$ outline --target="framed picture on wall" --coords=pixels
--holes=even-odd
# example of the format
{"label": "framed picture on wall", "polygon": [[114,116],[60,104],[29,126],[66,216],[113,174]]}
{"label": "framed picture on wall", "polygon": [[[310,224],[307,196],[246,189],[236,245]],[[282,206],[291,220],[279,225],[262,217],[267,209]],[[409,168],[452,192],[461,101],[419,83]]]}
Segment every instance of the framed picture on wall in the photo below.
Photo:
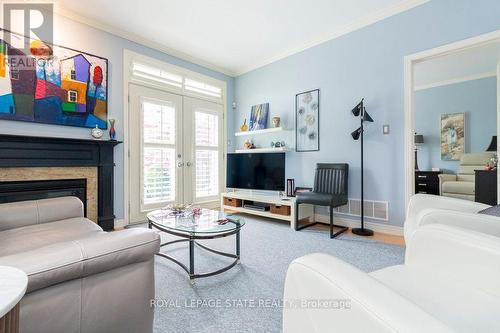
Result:
{"label": "framed picture on wall", "polygon": [[296,152],[319,151],[319,95],[320,89],[308,91],[296,95],[295,103],[296,107],[295,113],[296,119]]}
{"label": "framed picture on wall", "polygon": [[252,106],[251,111],[249,126],[249,131],[262,130],[267,128],[268,115],[269,111],[269,103],[262,103],[264,104],[260,104]]}
{"label": "framed picture on wall", "polygon": [[454,113],[450,114],[441,114],[441,131],[440,135],[441,139],[441,159],[445,161],[455,161],[460,159],[465,150],[465,113]]}
{"label": "framed picture on wall", "polygon": [[0,96],[0,119],[60,125],[107,129],[108,111],[108,59],[99,56],[62,46],[46,43],[42,41],[21,35],[10,33],[22,41],[21,45],[29,45],[28,50],[16,48],[0,38]]}

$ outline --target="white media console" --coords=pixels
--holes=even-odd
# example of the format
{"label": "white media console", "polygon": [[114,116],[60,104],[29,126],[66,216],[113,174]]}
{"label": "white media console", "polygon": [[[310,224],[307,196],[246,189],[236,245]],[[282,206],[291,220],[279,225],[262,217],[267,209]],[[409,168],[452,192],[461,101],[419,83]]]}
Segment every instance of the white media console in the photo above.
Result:
{"label": "white media console", "polygon": [[[263,194],[262,191],[247,191],[242,190],[240,191],[221,193],[221,210],[225,211],[225,210],[276,219],[282,220],[290,222],[291,228],[295,230],[295,198],[291,197],[282,197],[277,194]],[[236,206],[225,205],[224,198],[237,199],[243,201],[263,203],[279,206],[290,206],[289,214],[286,215],[273,213],[269,211],[250,209],[240,206],[234,207]],[[314,207],[311,205],[301,204],[300,211],[300,216],[298,216],[298,220],[309,218],[309,219],[314,216]]]}

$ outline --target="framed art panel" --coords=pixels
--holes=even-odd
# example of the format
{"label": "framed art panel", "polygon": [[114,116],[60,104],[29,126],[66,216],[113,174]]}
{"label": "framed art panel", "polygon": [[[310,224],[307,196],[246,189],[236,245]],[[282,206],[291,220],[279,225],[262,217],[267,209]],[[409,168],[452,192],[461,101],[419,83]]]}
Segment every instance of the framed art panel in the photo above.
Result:
{"label": "framed art panel", "polygon": [[441,125],[440,127],[441,131],[440,135],[441,147],[441,159],[447,161],[456,161],[460,159],[465,150],[465,113],[454,113],[450,114],[441,114]]}
{"label": "framed art panel", "polygon": [[267,128],[268,115],[269,111],[269,103],[262,103],[264,104],[253,105],[251,109],[250,121],[249,122],[249,131],[262,130]]}
{"label": "framed art panel", "polygon": [[9,120],[92,128],[98,127],[102,129],[107,129],[108,107],[108,59],[62,46],[48,44],[44,42],[19,35],[18,37],[25,41],[24,45],[28,45],[27,49],[16,48],[0,38],[0,119]]}
{"label": "framed art panel", "polygon": [[296,108],[295,112],[296,120],[296,152],[319,151],[319,112],[320,108],[319,99],[319,89],[318,89],[296,94],[295,104]]}

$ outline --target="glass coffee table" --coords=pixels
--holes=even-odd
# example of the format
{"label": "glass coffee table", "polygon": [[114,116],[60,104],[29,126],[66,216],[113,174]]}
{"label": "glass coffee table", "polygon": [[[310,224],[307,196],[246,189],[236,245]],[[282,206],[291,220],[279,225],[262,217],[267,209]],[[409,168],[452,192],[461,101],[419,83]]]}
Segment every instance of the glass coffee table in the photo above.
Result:
{"label": "glass coffee table", "polygon": [[[207,209],[201,209],[200,214],[194,214],[190,211],[182,213],[177,213],[167,209],[163,209],[153,211],[147,214],[149,229],[153,228],[172,235],[180,237],[179,239],[167,242],[160,245],[162,247],[182,242],[189,242],[189,267],[172,257],[166,254],[161,252],[157,254],[176,263],[187,272],[191,280],[198,278],[213,276],[224,272],[235,266],[240,261],[240,230],[245,224],[244,219],[238,216],[228,215],[218,211]],[[231,264],[225,267],[211,272],[203,273],[195,273],[194,254],[194,249],[195,245],[202,249],[224,257],[234,258],[234,260]],[[200,244],[197,240],[215,239],[225,237],[235,235],[236,241],[236,245],[235,254],[219,251]]]}

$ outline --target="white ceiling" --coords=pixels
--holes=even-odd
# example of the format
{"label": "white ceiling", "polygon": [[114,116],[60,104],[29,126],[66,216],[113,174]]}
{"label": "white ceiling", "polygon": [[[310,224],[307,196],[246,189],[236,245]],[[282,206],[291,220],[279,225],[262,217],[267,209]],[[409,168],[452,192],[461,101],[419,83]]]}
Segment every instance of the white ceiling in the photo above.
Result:
{"label": "white ceiling", "polygon": [[330,39],[426,2],[427,0],[235,0],[83,0],[56,0],[60,13],[88,22],[94,22],[107,30],[137,41],[166,50],[174,55],[232,75],[237,75],[266,64]]}
{"label": "white ceiling", "polygon": [[414,69],[415,87],[418,90],[451,83],[461,82],[483,77],[496,76],[497,65],[500,61],[500,39],[493,42],[471,48],[458,52],[443,56],[438,57],[416,64]]}

